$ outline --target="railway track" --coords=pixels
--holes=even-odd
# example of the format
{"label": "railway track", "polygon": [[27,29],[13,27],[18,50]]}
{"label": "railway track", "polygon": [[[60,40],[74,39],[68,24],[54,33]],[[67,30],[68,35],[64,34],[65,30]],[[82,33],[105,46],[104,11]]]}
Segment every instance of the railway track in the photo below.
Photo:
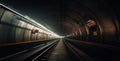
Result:
{"label": "railway track", "polygon": [[78,43],[76,40],[64,39],[56,39],[58,40],[49,41],[51,42],[41,44],[34,47],[32,47],[28,49],[26,49],[22,51],[16,53],[3,57],[0,58],[0,61],[105,61],[109,60],[110,61],[119,60],[119,53],[120,55],[119,50],[120,52],[119,48],[114,46],[101,44],[94,43],[82,41],[78,41]]}
{"label": "railway track", "polygon": [[71,58],[72,56],[74,60],[77,61],[94,61],[94,59],[93,59],[84,52],[80,50],[80,49],[73,45],[68,42],[69,41],[64,40],[64,42],[66,46],[66,48],[67,48],[69,53],[71,53],[70,56],[71,54]]}
{"label": "railway track", "polygon": [[92,42],[85,41],[75,40],[69,39],[65,39],[65,42],[64,40],[66,47],[67,45],[68,50],[71,54],[72,57],[75,57],[75,59],[78,59],[74,61],[119,61],[120,59],[119,60],[120,54],[120,47],[118,46],[111,45],[105,44],[96,43]]}
{"label": "railway track", "polygon": [[[24,50],[10,55],[3,57],[0,58],[0,61],[33,61],[42,60],[43,58],[46,54],[46,51],[48,53],[51,49],[52,51],[53,46],[54,48],[56,44],[57,44],[59,40],[55,40],[49,43],[41,44],[31,48],[27,49]],[[41,59],[41,57],[42,57],[42,58]]]}

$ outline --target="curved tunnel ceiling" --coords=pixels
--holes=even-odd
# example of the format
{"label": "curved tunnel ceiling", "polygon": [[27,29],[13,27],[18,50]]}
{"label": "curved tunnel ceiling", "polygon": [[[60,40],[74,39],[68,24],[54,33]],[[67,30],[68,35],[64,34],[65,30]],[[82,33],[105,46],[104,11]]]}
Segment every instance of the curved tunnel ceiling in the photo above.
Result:
{"label": "curved tunnel ceiling", "polygon": [[76,30],[78,30],[80,25],[81,25],[88,20],[91,19],[99,20],[99,17],[106,16],[114,16],[114,14],[113,10],[116,10],[112,8],[112,7],[116,8],[116,4],[115,7],[113,4],[117,2],[109,1],[109,2],[106,0],[99,0],[101,1],[95,0],[41,0],[37,1],[33,0],[6,0],[4,1],[0,1],[3,3],[10,6],[10,7],[23,14],[23,15],[27,15],[32,18],[36,20],[38,22],[44,25],[48,28],[57,33],[61,35],[65,35],[73,32]]}

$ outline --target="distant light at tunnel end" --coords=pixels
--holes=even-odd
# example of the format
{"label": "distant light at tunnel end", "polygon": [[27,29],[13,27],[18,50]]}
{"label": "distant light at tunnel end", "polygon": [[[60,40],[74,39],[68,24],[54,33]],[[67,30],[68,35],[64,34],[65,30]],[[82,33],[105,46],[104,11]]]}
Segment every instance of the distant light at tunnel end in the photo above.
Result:
{"label": "distant light at tunnel end", "polygon": [[59,36],[59,38],[64,38],[66,36]]}

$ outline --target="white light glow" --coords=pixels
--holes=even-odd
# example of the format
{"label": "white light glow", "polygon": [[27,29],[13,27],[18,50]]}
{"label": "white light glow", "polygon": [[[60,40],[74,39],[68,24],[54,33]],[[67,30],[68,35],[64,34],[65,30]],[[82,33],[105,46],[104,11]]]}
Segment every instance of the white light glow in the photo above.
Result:
{"label": "white light glow", "polygon": [[[27,16],[23,16],[26,18],[35,23],[41,27],[46,30],[46,31],[43,31],[44,33],[51,34],[55,36],[60,37],[59,35],[46,28],[46,27],[38,23],[34,20]],[[48,31],[49,32],[45,32],[47,31]]]}

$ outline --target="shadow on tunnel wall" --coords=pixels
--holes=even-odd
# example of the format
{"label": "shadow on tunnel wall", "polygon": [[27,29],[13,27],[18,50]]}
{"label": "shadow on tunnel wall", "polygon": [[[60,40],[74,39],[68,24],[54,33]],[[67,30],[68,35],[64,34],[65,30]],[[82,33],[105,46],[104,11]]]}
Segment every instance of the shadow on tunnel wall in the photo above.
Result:
{"label": "shadow on tunnel wall", "polygon": [[[75,7],[73,8],[74,7],[69,8],[72,9],[78,13],[74,14],[74,18],[73,16],[75,22],[79,25],[75,27],[78,28],[69,34],[67,35],[65,36],[72,39],[74,39],[82,41],[94,42],[99,43],[114,45],[120,46],[119,44],[120,44],[120,19],[119,21],[120,15],[120,11],[119,13],[120,8],[118,7],[120,4],[116,1],[111,0],[111,1],[104,0],[98,1],[96,0],[92,1],[86,0],[88,1],[78,1],[77,4],[75,4],[73,3]],[[82,9],[81,7],[82,5]]]}

